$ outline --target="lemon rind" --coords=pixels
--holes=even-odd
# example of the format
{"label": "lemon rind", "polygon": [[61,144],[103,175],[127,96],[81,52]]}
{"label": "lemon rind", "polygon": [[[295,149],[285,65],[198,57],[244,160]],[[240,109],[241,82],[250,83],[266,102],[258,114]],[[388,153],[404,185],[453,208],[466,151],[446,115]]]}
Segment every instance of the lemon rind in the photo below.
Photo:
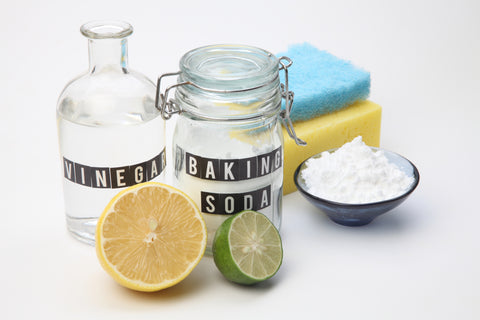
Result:
{"label": "lemon rind", "polygon": [[[96,252],[101,265],[108,274],[116,281],[120,284],[128,288],[139,291],[149,292],[158,291],[172,286],[177,284],[186,278],[198,264],[204,255],[206,249],[207,239],[207,234],[205,221],[196,204],[190,197],[180,190],[172,186],[158,182],[145,182],[125,189],[118,193],[108,204],[104,210],[97,223],[97,231],[95,235],[96,245]],[[105,219],[111,211],[112,208],[123,195],[127,193],[136,192],[143,188],[156,185],[164,187],[171,192],[177,193],[183,195],[191,205],[195,207],[196,217],[202,223],[204,236],[201,246],[202,250],[200,251],[198,256],[180,276],[174,279],[152,284],[144,282],[140,280],[133,280],[123,275],[106,257],[106,255],[103,249],[104,238],[101,232]]]}

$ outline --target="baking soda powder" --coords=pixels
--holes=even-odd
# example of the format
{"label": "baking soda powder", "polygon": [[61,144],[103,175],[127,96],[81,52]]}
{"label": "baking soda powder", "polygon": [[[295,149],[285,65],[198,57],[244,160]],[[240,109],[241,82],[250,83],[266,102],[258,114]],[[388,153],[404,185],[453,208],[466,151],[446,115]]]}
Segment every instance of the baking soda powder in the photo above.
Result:
{"label": "baking soda powder", "polygon": [[302,178],[304,179],[309,192],[317,197],[337,202],[356,204],[376,202],[394,198],[404,193],[413,182],[413,177],[409,177],[394,164],[389,162],[382,151],[374,151],[363,142],[361,135],[332,153],[323,152],[320,157],[311,159],[306,162],[306,167],[302,172]]}

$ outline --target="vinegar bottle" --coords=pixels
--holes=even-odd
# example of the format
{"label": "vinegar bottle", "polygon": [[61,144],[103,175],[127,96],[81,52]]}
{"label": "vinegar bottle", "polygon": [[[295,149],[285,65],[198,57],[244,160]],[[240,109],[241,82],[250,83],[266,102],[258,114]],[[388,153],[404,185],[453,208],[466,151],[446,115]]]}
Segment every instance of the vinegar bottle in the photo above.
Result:
{"label": "vinegar bottle", "polygon": [[127,38],[133,31],[131,24],[118,21],[95,21],[83,25],[80,30],[88,40],[89,64],[88,71],[69,82],[59,97],[57,108],[57,120],[60,155],[63,173],[63,187],[67,228],[74,237],[90,244],[94,244],[96,223],[98,218],[110,200],[123,188],[142,182],[163,179],[165,163],[165,123],[155,105],[155,85],[143,75],[128,68],[127,53]]}

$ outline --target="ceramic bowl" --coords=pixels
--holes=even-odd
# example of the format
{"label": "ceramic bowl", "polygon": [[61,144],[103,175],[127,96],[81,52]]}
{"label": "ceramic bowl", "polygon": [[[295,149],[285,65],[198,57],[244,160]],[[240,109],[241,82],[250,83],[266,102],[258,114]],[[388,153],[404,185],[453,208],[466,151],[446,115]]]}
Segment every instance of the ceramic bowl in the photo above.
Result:
{"label": "ceramic bowl", "polygon": [[[395,153],[380,148],[370,147],[374,151],[382,150],[389,161],[395,164],[404,172],[409,176],[415,179],[408,190],[400,196],[386,200],[377,202],[358,204],[341,203],[320,198],[309,193],[307,190],[305,182],[301,175],[301,171],[307,166],[305,164],[309,159],[321,157],[321,153],[313,156],[307,159],[299,165],[294,174],[294,181],[299,191],[307,200],[318,208],[333,221],[344,226],[358,226],[367,225],[377,217],[391,210],[401,204],[414,191],[418,184],[420,178],[419,173],[414,164],[407,159]],[[337,149],[328,150],[329,153],[336,151]]]}

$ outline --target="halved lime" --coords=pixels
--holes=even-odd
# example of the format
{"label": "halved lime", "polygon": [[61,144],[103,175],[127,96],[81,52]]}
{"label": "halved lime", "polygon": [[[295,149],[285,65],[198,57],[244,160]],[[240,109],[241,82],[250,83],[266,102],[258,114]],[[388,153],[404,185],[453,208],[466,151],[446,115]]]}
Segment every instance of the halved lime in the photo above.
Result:
{"label": "halved lime", "polygon": [[240,284],[251,285],[268,279],[275,275],[281,265],[283,257],[283,252],[281,239],[278,231],[268,218],[259,212],[247,210],[239,213],[225,220],[217,230],[215,236],[212,249],[215,263],[220,272],[229,280]]}

